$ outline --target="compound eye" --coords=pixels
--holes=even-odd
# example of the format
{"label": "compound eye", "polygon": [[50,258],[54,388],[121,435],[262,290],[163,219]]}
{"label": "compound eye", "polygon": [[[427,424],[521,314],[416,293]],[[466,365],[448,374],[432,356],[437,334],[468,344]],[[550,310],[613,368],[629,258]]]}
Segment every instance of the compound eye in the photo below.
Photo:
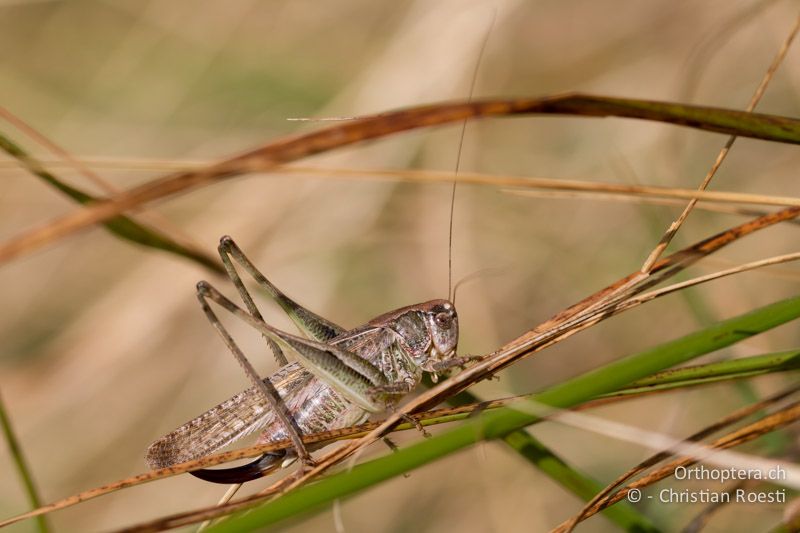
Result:
{"label": "compound eye", "polygon": [[434,320],[437,326],[443,329],[450,329],[452,322],[452,314],[445,312],[440,312],[435,315]]}

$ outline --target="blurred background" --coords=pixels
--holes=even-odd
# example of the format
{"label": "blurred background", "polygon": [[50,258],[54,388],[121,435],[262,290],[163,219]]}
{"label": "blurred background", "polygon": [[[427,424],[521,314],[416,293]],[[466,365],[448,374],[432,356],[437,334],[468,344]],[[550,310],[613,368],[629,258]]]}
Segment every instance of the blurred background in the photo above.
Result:
{"label": "blurred background", "polygon": [[[289,118],[354,116],[436,101],[466,98],[488,29],[473,96],[534,96],[573,91],[744,108],[796,16],[796,3],[788,1],[468,1],[336,2],[235,0],[219,2],[105,0],[60,2],[0,0],[0,104],[77,157],[102,158],[121,167],[96,169],[106,181],[123,190],[167,172],[167,163],[211,161],[289,134],[324,126]],[[228,281],[194,263],[119,240],[102,229],[92,229],[0,267],[0,390],[45,501],[147,470],[142,456],[150,442],[247,386],[246,379],[202,314],[194,297],[194,283],[205,278],[233,297]],[[448,231],[451,186],[276,173],[234,179],[162,202],[151,209],[211,254],[223,234],[230,234],[270,279],[298,301],[341,325],[353,327],[389,309],[448,295]],[[491,268],[460,289],[461,354],[488,353],[561,309],[639,267],[679,208],[614,202],[591,197],[519,197],[493,188],[461,185],[456,192],[453,228],[453,279]],[[685,187],[698,185],[725,139],[717,135],[632,120],[549,117],[486,120],[467,124],[460,160],[461,171]],[[579,510],[579,501],[498,443],[480,445],[341,503],[346,531],[545,531]],[[604,362],[655,345],[712,322],[797,293],[799,272],[792,267],[748,274],[657,301],[586,331],[474,388],[483,399],[530,392]],[[214,503],[225,489],[184,475],[106,496],[51,515],[57,531],[103,530]],[[304,161],[319,167],[455,170],[461,125],[421,130]],[[736,385],[722,385],[596,410],[596,414],[677,436],[687,435],[743,404],[745,397]],[[800,154],[790,146],[739,139],[711,188],[792,196]],[[6,159],[0,161],[0,238],[5,239],[77,208],[74,203]],[[541,424],[531,431],[584,471],[605,482],[650,453],[644,448],[553,424]],[[693,269],[698,274],[797,248],[798,227],[788,225],[757,234]],[[800,113],[798,51],[793,49],[773,81],[758,110],[792,116]],[[0,447],[0,517],[20,513],[29,508],[4,442]],[[728,508],[709,526],[709,532],[777,523],[781,507]],[[797,347],[800,337],[794,324],[713,356],[734,357]],[[743,220],[740,216],[696,211],[675,242],[685,245]],[[261,373],[273,372],[276,366],[258,336],[232,321],[226,321]],[[702,507],[645,505],[643,509],[668,530],[684,526]],[[334,516],[327,510],[287,531],[331,531]],[[53,157],[5,121],[0,130],[45,160]],[[104,193],[74,170],[53,166],[55,172],[86,192]],[[780,388],[786,376],[753,381],[758,395]],[[273,305],[264,304],[266,320],[282,328],[292,327]],[[592,518],[584,531],[613,531],[606,519]],[[399,445],[422,438],[413,432],[395,437]],[[8,531],[33,531],[30,521]]]}

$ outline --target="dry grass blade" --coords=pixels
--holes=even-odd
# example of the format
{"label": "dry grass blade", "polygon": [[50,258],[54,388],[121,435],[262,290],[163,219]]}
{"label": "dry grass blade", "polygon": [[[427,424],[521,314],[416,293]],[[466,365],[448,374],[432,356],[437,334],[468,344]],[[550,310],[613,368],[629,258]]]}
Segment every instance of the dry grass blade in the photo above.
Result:
{"label": "dry grass blade", "polygon": [[[732,432],[711,442],[708,446],[710,454],[715,450],[725,450],[751,441],[759,437],[783,427],[800,419],[800,403],[793,403],[753,423]],[[672,475],[678,467],[686,467],[699,462],[695,457],[681,457],[646,476],[628,485],[611,495],[607,495],[590,508],[584,510],[583,520],[589,517],[623,499],[633,489],[641,489],[651,485]],[[554,529],[553,533],[567,531],[568,522]]]}
{"label": "dry grass blade", "polygon": [[[794,281],[800,281],[800,270],[798,269],[788,267],[786,268],[781,268],[775,267],[768,270],[759,271],[759,273],[773,278]],[[730,268],[738,263],[729,259],[725,259],[720,257],[721,258],[709,258],[701,267],[710,269],[715,268],[721,268],[719,269]],[[796,220],[787,223],[795,225],[800,225],[800,221]]]}
{"label": "dry grass blade", "polygon": [[115,530],[115,533],[152,533],[207,521],[239,511],[244,510],[263,501],[267,497],[277,494],[284,490],[291,478],[285,478],[257,494],[253,495],[221,505],[211,506],[198,510],[175,514],[149,522]]}
{"label": "dry grass blade", "polygon": [[[404,169],[400,170],[386,169],[367,169],[324,167],[311,167],[291,165],[275,168],[276,172],[328,178],[361,179],[368,181],[379,179],[395,180],[416,183],[449,183],[453,181],[464,184],[507,187],[503,192],[523,196],[540,196],[539,192],[517,189],[537,189],[592,193],[591,199],[603,199],[601,192],[617,197],[651,200],[674,200],[666,202],[651,202],[662,205],[686,205],[673,199],[695,199],[711,203],[763,205],[768,206],[800,206],[800,198],[792,196],[780,196],[715,190],[709,191],[669,187],[628,185],[597,180],[591,181],[469,172],[460,171],[458,175],[439,171]],[[132,160],[128,161],[116,160],[112,161],[87,158],[79,160],[83,164],[104,168],[161,170],[171,168],[187,171],[204,166],[209,163]],[[720,212],[745,214],[751,216],[765,214],[751,211],[735,211],[727,209]],[[0,168],[16,168],[12,161],[6,165],[0,160]],[[59,166],[56,161],[39,161],[50,167]]]}
{"label": "dry grass blade", "polygon": [[[528,189],[541,189],[561,191],[575,191],[597,193],[613,193],[638,197],[694,199],[710,202],[778,206],[800,206],[800,198],[788,196],[777,196],[725,191],[702,191],[668,187],[628,185],[608,182],[491,174],[485,174],[470,172],[460,172],[455,176],[444,172],[412,170],[322,168],[292,166],[281,167],[281,172],[329,177],[334,176],[372,180],[382,178],[422,183],[445,183],[454,181],[465,184]],[[504,192],[526,196],[532,192],[511,189]]]}
{"label": "dry grass blade", "polygon": [[[575,199],[597,201],[617,202],[672,207],[684,207],[685,203],[679,199],[636,196],[631,196],[624,194],[587,192],[575,191],[571,192],[563,191],[525,191],[506,189],[501,192],[509,194],[533,198],[550,199],[565,199],[570,200]],[[768,213],[762,210],[725,205],[721,205],[717,203],[700,201],[696,204],[695,209],[713,212],[749,217],[757,217]],[[800,224],[798,221],[789,221],[790,224]]]}
{"label": "dry grass blade", "polygon": [[32,511],[0,521],[0,527],[4,527],[20,521],[35,517],[72,506],[119,490],[170,477],[190,471],[239,459],[256,456],[268,451],[283,449],[290,446],[290,442],[286,441],[263,446],[253,447],[208,456],[200,459],[175,465],[171,467],[151,471],[87,490],[49,504],[40,507]]}
{"label": "dry grass blade", "polygon": [[773,265],[785,263],[800,259],[800,252],[796,252],[772,257],[740,265],[721,271],[701,276],[642,294],[628,300],[624,305],[638,305],[658,297],[713,280]]}
{"label": "dry grass blade", "polygon": [[[588,517],[587,513],[596,505],[624,482],[673,455],[671,451],[667,450],[653,455],[619,476],[585,505],[583,509],[574,517],[555,528],[551,533],[566,533],[572,531],[577,524]],[[800,387],[794,387],[742,408],[734,412],[713,424],[686,438],[687,442],[697,442],[747,417],[796,393]]]}
{"label": "dry grass blade", "polygon": [[[750,112],[754,110],[763,95],[765,90],[787,53],[800,28],[800,15],[798,15],[793,26],[767,70],[746,109]],[[650,271],[689,215],[698,200],[693,198],[675,221],[671,223],[659,242],[648,257],[642,267],[643,272]],[[707,188],[716,173],[727,156],[737,137],[736,135],[732,135],[718,154],[715,161],[697,190],[703,191]]]}
{"label": "dry grass blade", "polygon": [[87,208],[65,216],[11,239],[0,247],[0,262],[7,261],[128,210],[137,209],[150,202],[201,186],[257,170],[262,171],[273,169],[279,165],[338,148],[404,131],[462,121],[468,119],[535,114],[563,114],[598,117],[612,116],[662,121],[720,133],[747,135],[757,138],[794,143],[800,142],[800,121],[783,117],[677,104],[576,94],[568,94],[543,98],[490,100],[422,106],[362,118],[307,134],[285,138],[256,149],[198,170],[173,174],[149,182]]}
{"label": "dry grass blade", "polygon": [[[543,180],[539,178],[530,178],[530,183],[527,187],[532,188],[589,193],[599,193],[614,197],[632,198],[636,200],[672,200],[674,201],[662,205],[679,205],[674,199],[694,199],[717,203],[751,204],[755,205],[792,206],[800,205],[800,199],[789,197],[774,197],[722,191],[696,191],[687,189],[645,186],[631,186],[607,183],[580,182],[569,180]],[[521,196],[533,196],[538,192],[507,189],[502,191]],[[598,196],[594,194],[590,197],[594,199]]]}

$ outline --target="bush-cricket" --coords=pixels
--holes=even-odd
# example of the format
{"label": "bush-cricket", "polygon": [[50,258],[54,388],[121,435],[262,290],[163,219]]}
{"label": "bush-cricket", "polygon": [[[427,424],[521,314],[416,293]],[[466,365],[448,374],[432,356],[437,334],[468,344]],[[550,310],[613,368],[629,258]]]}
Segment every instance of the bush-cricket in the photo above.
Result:
{"label": "bush-cricket", "polygon": [[[154,442],[148,449],[146,459],[151,467],[158,468],[205,456],[255,431],[262,431],[257,442],[262,443],[291,438],[297,455],[306,463],[311,460],[300,438],[301,434],[341,428],[363,422],[370,414],[391,408],[398,398],[414,389],[419,384],[423,372],[438,373],[467,363],[472,358],[457,356],[458,318],[454,305],[449,300],[435,300],[400,308],[377,317],[363,325],[347,330],[317,315],[289,298],[262,275],[229,237],[222,237],[219,247],[220,255],[249,312],[239,307],[205,282],[198,283],[197,294],[205,313],[255,385],[221,403]],[[269,378],[260,378],[210,308],[207,300],[213,301],[254,327],[265,336],[282,367]],[[230,259],[241,265],[282,308],[307,338],[283,332],[265,323]],[[199,478],[220,483],[239,483],[266,475],[286,459],[285,454],[267,454],[244,466],[215,470],[200,470],[191,473]],[[287,349],[297,355],[300,362],[288,363],[282,349]]]}

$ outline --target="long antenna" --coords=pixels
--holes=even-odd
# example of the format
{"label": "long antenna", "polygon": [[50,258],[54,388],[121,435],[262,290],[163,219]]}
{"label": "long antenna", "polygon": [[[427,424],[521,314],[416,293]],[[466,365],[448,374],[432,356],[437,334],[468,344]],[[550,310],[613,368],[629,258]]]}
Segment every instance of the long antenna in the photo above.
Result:
{"label": "long antenna", "polygon": [[[452,282],[452,251],[453,229],[454,209],[457,184],[457,177],[459,172],[461,156],[467,123],[467,119],[465,119],[462,124],[457,154],[454,176],[451,193],[449,224],[448,253],[448,300],[454,300],[454,294]],[[495,8],[492,13],[492,18],[484,36],[472,76],[468,98],[468,102],[472,101],[480,65],[482,59],[492,30],[496,19],[497,9]]]}

